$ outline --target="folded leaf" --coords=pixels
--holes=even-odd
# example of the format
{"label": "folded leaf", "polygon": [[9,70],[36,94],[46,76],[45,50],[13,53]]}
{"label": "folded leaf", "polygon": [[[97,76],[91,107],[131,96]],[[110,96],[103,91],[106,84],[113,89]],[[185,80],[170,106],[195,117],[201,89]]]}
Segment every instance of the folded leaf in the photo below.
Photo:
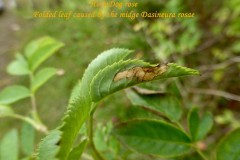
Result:
{"label": "folded leaf", "polygon": [[159,94],[143,95],[137,93],[132,90],[127,90],[127,95],[133,105],[142,106],[163,114],[169,118],[170,120],[175,121],[179,120],[181,116],[182,112],[180,105],[180,103],[177,98],[174,97],[169,95],[164,96]]}
{"label": "folded leaf", "polygon": [[217,148],[216,154],[217,160],[239,160],[240,158],[240,128],[237,129],[233,131],[222,139]]}
{"label": "folded leaf", "polygon": [[201,119],[198,114],[198,110],[196,107],[189,112],[188,119],[188,124],[189,128],[192,138],[193,141],[198,141],[203,139],[211,129],[213,125],[213,119],[211,114],[209,113],[205,113]]}
{"label": "folded leaf", "polygon": [[90,91],[93,101],[96,102],[115,92],[120,90],[140,83],[166,78],[177,77],[191,75],[198,75],[199,73],[198,71],[171,63],[162,66],[150,64],[139,60],[129,60],[125,61],[120,61],[108,66],[102,70],[101,69],[91,82],[91,89]]}
{"label": "folded leaf", "polygon": [[149,120],[132,120],[134,121],[129,121],[119,125],[114,128],[113,133],[119,140],[132,149],[140,153],[154,155],[162,157],[173,157],[182,155],[187,153],[191,150],[190,143],[190,138],[183,132],[177,128],[167,123],[159,121]]}
{"label": "folded leaf", "polygon": [[12,130],[7,133],[6,134],[3,138],[1,142],[0,155],[0,159],[3,160],[18,160],[18,156],[19,152],[18,147],[18,136],[17,131],[18,130],[14,129]]}
{"label": "folded leaf", "polygon": [[117,73],[124,69],[124,71],[135,67],[146,67],[150,66],[150,64],[142,61],[140,60],[128,60],[126,61],[120,61],[111,65],[108,66],[102,70],[100,70],[96,76],[94,78],[91,83],[90,93],[93,101],[96,102],[117,91],[127,87],[132,86],[135,84],[140,83],[137,79],[138,78],[133,77],[129,78],[125,77],[120,80],[116,81],[114,81],[114,79]]}
{"label": "folded leaf", "polygon": [[30,91],[26,87],[18,85],[14,85],[14,86],[7,87],[0,92],[0,104],[4,104],[4,105],[13,103],[19,100],[26,98],[30,96]]}
{"label": "folded leaf", "polygon": [[30,73],[28,65],[28,63],[24,57],[20,54],[17,54],[16,56],[16,60],[15,60],[9,64],[7,68],[7,72],[12,75],[28,75]]}
{"label": "folded leaf", "polygon": [[56,74],[57,70],[54,68],[45,68],[41,70],[35,75],[35,77],[33,79],[31,88],[33,92],[35,92],[51,78]]}

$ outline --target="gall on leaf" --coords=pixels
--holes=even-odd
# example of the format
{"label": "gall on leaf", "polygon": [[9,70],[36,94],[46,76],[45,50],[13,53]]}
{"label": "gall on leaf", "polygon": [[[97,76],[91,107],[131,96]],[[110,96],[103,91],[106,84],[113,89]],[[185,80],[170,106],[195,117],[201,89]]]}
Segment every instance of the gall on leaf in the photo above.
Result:
{"label": "gall on leaf", "polygon": [[168,65],[169,64],[160,65],[159,63],[159,65],[152,67],[135,67],[131,69],[123,71],[117,73],[114,78],[114,82],[127,78],[127,79],[131,79],[135,78],[140,82],[145,81],[149,81],[154,79],[155,77],[160,75],[167,71]]}

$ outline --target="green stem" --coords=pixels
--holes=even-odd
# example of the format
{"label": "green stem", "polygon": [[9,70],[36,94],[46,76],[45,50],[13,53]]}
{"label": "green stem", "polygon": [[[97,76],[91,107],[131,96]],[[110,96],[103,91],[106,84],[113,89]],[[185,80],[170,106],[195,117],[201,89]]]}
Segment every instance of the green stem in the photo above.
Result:
{"label": "green stem", "polygon": [[105,159],[101,154],[96,148],[95,144],[94,143],[93,136],[94,138],[93,131],[93,112],[91,116],[90,115],[89,126],[89,141],[90,145],[92,148],[95,155],[98,160],[105,160]]}
{"label": "green stem", "polygon": [[40,124],[41,128],[40,128],[42,132],[47,133],[48,133],[48,130],[46,126],[42,121],[39,115],[38,116],[37,105],[36,98],[34,92],[32,90],[31,84],[32,84],[34,76],[32,72],[29,76],[30,80],[31,96],[30,95],[32,110],[32,116],[35,121]]}
{"label": "green stem", "polygon": [[32,72],[29,76],[30,80],[30,84],[31,94],[31,98],[30,96],[31,100],[32,112],[34,113],[34,117],[32,118],[36,118],[37,121],[40,121],[40,119],[38,115],[37,108],[36,98],[34,93],[32,89],[32,85],[34,76]]}
{"label": "green stem", "polygon": [[26,117],[16,114],[13,114],[8,116],[14,118],[19,119],[28,123],[33,126],[36,130],[40,131],[46,134],[47,133],[46,130],[43,130],[43,126],[39,124],[30,118]]}
{"label": "green stem", "polygon": [[208,159],[202,152],[195,143],[193,146],[198,154],[202,157],[203,160],[208,160]]}

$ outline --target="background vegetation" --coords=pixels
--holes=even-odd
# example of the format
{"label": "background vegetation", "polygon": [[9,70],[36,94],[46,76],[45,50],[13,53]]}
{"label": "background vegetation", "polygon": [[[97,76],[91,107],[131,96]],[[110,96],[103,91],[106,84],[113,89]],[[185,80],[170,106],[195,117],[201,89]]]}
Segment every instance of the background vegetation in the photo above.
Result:
{"label": "background vegetation", "polygon": [[[171,93],[177,96],[181,101],[183,110],[188,110],[193,107],[199,108],[200,112],[210,111],[214,116],[214,126],[206,140],[198,143],[206,154],[210,154],[211,149],[215,147],[217,141],[231,130],[240,126],[240,102],[240,55],[240,2],[236,0],[222,0],[218,1],[210,0],[203,1],[199,0],[166,0],[157,1],[153,0],[139,1],[139,7],[134,9],[139,11],[146,10],[150,12],[195,12],[195,18],[158,19],[144,19],[140,18],[135,20],[123,19],[72,19],[68,20],[60,19],[35,19],[31,17],[33,10],[70,10],[77,11],[81,10],[88,11],[93,9],[90,7],[86,7],[88,2],[80,0],[63,1],[17,1],[5,1],[5,11],[0,17],[0,75],[1,79],[0,89],[14,83],[28,84],[28,78],[8,76],[5,69],[17,52],[21,52],[25,46],[30,40],[44,36],[50,36],[66,44],[58,53],[47,61],[44,65],[57,67],[62,74],[50,80],[36,95],[39,108],[39,114],[49,129],[56,128],[66,108],[71,90],[83,73],[89,62],[101,52],[114,47],[121,47],[136,50],[135,55],[154,63],[160,63],[173,62],[196,69],[201,72],[201,76],[181,79],[172,79],[161,83],[151,84],[145,87]],[[138,107],[132,105],[123,92],[113,95],[101,103],[95,117],[96,123],[96,144],[99,150],[106,152],[106,156],[110,158],[115,151],[109,151],[107,145],[103,142],[104,136],[111,125],[131,118],[155,116]],[[0,140],[11,128],[20,128],[23,122],[7,118],[0,118]],[[14,105],[15,111],[28,116],[29,100],[24,100]],[[130,151],[124,151],[128,159],[153,159],[153,157],[143,156]],[[182,159],[199,159],[195,156],[191,155]],[[39,132],[36,142],[44,136]],[[183,124],[187,123],[183,120]]]}

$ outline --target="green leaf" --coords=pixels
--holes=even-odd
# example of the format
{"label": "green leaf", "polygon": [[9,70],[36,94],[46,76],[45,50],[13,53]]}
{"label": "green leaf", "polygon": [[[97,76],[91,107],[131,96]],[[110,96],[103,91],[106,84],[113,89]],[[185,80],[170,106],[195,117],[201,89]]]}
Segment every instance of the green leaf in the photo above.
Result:
{"label": "green leaf", "polygon": [[54,68],[45,68],[41,70],[40,70],[33,79],[32,85],[31,88],[33,92],[35,92],[43,85],[52,77],[56,74],[57,70]]}
{"label": "green leaf", "polygon": [[199,140],[204,139],[207,134],[208,134],[211,129],[213,125],[213,118],[211,113],[208,112],[204,114],[199,125],[200,130],[198,132],[196,139]]}
{"label": "green leaf", "polygon": [[231,49],[235,52],[240,52],[240,41],[236,41],[231,47]]}
{"label": "green leaf", "polygon": [[68,160],[79,160],[80,159],[83,152],[88,142],[87,139],[85,139],[81,142],[80,143],[76,148],[72,149],[72,150],[69,155],[68,158]]}
{"label": "green leaf", "polygon": [[94,130],[94,134],[93,141],[96,148],[101,154],[102,157],[105,157],[105,159],[119,159],[118,155],[119,156],[121,156],[117,153],[119,153],[120,145],[119,141],[115,138],[117,137],[112,136],[111,132],[113,128],[113,126],[112,122],[109,122],[105,125],[101,124],[96,126]]}
{"label": "green leaf", "polygon": [[11,107],[3,105],[0,104],[0,117],[10,116],[14,114],[14,112]]}
{"label": "green leaf", "polygon": [[217,148],[216,154],[217,160],[239,160],[240,158],[240,128],[238,128],[230,133],[221,140]]}
{"label": "green leaf", "polygon": [[55,157],[59,151],[59,144],[61,143],[60,138],[61,140],[61,132],[58,130],[53,130],[43,139],[39,146],[38,151],[37,159],[40,160],[57,160],[57,158]]}
{"label": "green leaf", "polygon": [[211,114],[207,112],[207,113],[204,114],[202,118],[200,118],[198,114],[198,110],[197,108],[193,108],[189,113],[188,118],[188,124],[189,128],[193,141],[198,141],[203,139],[211,129],[213,125],[213,119]]}
{"label": "green leaf", "polygon": [[34,150],[35,133],[35,131],[33,127],[27,123],[23,123],[21,131],[21,148],[23,152],[26,156],[29,155],[33,154]]}
{"label": "green leaf", "polygon": [[192,138],[195,142],[196,139],[196,136],[198,133],[199,126],[200,120],[198,113],[198,109],[197,108],[193,108],[189,113],[188,118],[188,127],[192,136]]}
{"label": "green leaf", "polygon": [[18,147],[18,138],[17,131],[18,130],[14,129],[10,131],[3,137],[1,144],[0,153],[0,159],[3,160],[18,160],[18,156],[19,152]]}
{"label": "green leaf", "polygon": [[169,118],[170,120],[175,121],[179,120],[181,117],[182,111],[180,105],[180,103],[177,98],[174,98],[176,97],[166,95],[166,96],[158,94],[152,95],[154,94],[148,95],[142,95],[137,93],[132,90],[127,90],[127,95],[133,105],[142,106],[146,107],[157,112],[160,112]]}
{"label": "green leaf", "polygon": [[107,138],[108,138],[107,127],[103,126],[104,125],[100,125],[96,127],[95,127],[94,131],[94,135],[93,138],[94,144],[97,150],[102,153],[105,152],[106,154],[106,152],[109,148],[108,149]]}
{"label": "green leaf", "polygon": [[59,49],[62,47],[63,47],[63,43],[60,42],[50,37],[44,37],[33,41],[28,44],[25,50],[25,54],[28,59],[29,65],[31,70],[33,71],[42,63],[52,55]]}
{"label": "green leaf", "polygon": [[113,134],[123,143],[128,146],[132,149],[138,152],[145,154],[154,155],[162,157],[173,157],[182,155],[188,153],[190,150],[190,138],[183,132],[177,128],[167,123],[161,121],[147,120],[132,120],[134,121],[129,121],[118,126],[113,130]]}
{"label": "green leaf", "polygon": [[74,103],[74,100],[75,102],[78,98],[80,93],[79,87],[80,89],[81,81],[79,81],[74,87],[72,90],[69,100],[69,103]]}
{"label": "green leaf", "polygon": [[186,76],[195,75],[199,75],[199,71],[189,68],[177,65],[178,64],[172,63],[168,63],[168,65],[167,63],[168,67],[167,71],[155,78],[154,80],[169,78],[174,77],[179,77]]}
{"label": "green leaf", "polygon": [[28,75],[30,72],[28,67],[28,63],[24,57],[20,54],[17,54],[16,56],[16,60],[15,60],[9,64],[7,68],[7,72],[12,75]]}
{"label": "green leaf", "polygon": [[14,86],[7,87],[0,92],[0,104],[4,104],[4,105],[13,103],[19,100],[26,98],[30,96],[30,91],[26,87],[18,85],[12,85]]}

